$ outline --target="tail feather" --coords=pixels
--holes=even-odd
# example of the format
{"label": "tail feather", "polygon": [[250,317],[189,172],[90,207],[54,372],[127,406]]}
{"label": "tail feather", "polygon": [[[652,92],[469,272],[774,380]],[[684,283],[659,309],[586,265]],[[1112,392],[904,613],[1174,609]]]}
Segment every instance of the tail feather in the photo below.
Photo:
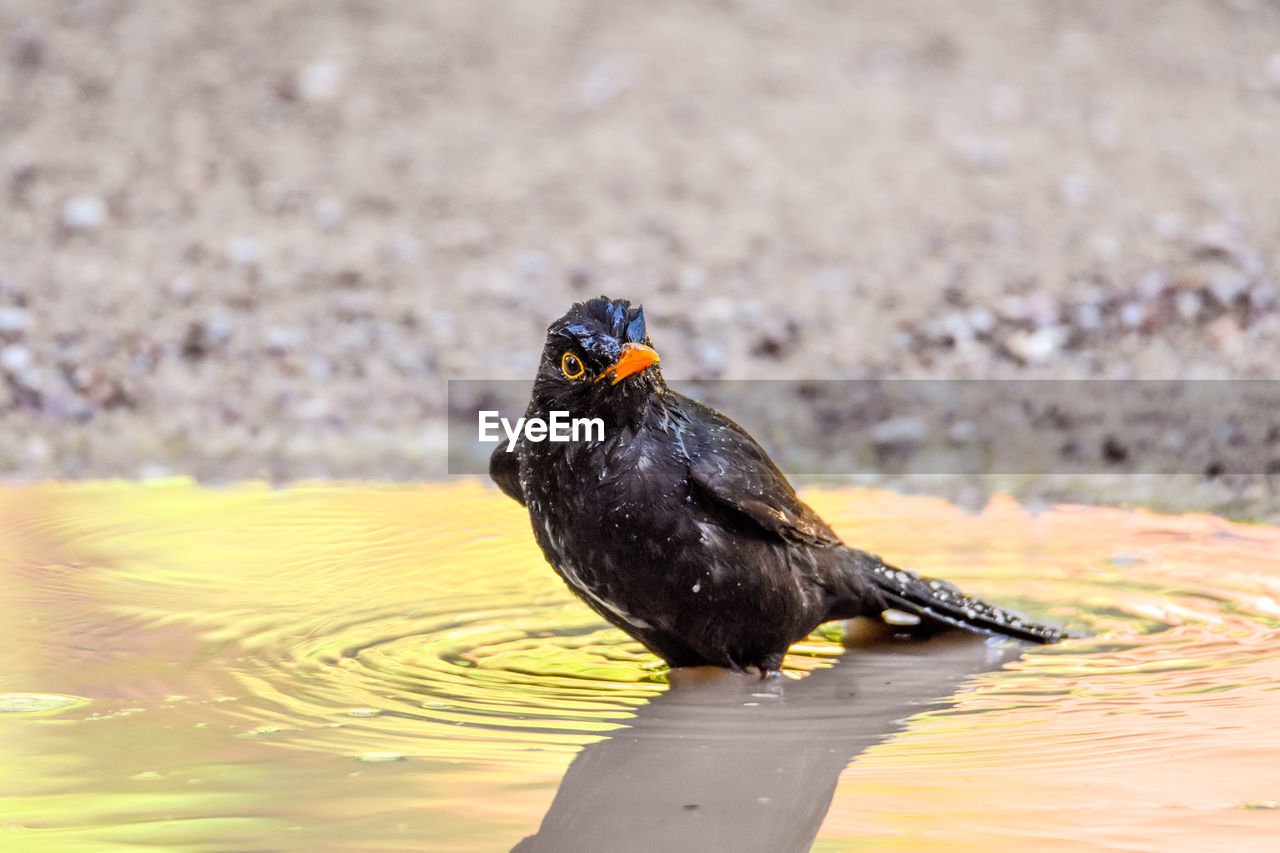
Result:
{"label": "tail feather", "polygon": [[868,567],[867,576],[880,594],[886,607],[948,625],[1045,644],[1059,642],[1065,635],[1061,629],[1036,623],[994,605],[964,594],[952,584],[944,581],[923,577],[913,572],[879,563]]}

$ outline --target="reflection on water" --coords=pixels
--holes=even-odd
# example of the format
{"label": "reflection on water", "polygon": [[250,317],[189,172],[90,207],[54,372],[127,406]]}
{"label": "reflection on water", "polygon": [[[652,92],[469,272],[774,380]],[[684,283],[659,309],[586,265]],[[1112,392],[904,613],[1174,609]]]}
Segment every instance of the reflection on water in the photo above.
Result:
{"label": "reflection on water", "polygon": [[679,849],[660,835],[675,828],[691,849],[745,849],[837,851],[858,847],[1068,850],[1089,844],[1141,849],[1261,848],[1280,832],[1280,745],[1271,733],[1280,683],[1280,531],[1202,516],[1167,518],[1134,511],[1068,508],[1032,516],[1003,501],[974,518],[940,501],[859,491],[810,492],[807,497],[849,540],[1004,603],[1092,634],[1054,647],[1025,649],[956,638],[862,646],[841,657],[838,644],[816,636],[787,658],[788,678],[772,684],[731,676],[668,687],[667,672],[642,649],[575,601],[541,560],[520,509],[479,482],[400,488],[336,487],[208,490],[172,483],[31,486],[0,491],[0,840],[5,849],[74,850],[149,844],[178,849],[529,850],[629,849],[622,839],[646,839],[645,849]]}
{"label": "reflection on water", "polygon": [[953,633],[924,642],[890,641],[860,646],[858,652],[797,682],[771,681],[712,670],[710,674],[678,672],[672,689],[641,707],[625,727],[606,740],[586,746],[570,765],[539,831],[516,847],[517,853],[648,853],[652,851],[760,851],[764,853],[803,853],[810,849],[831,801],[838,777],[850,758],[902,727],[903,720],[948,696],[966,675],[996,666],[1017,654],[1017,644]]}

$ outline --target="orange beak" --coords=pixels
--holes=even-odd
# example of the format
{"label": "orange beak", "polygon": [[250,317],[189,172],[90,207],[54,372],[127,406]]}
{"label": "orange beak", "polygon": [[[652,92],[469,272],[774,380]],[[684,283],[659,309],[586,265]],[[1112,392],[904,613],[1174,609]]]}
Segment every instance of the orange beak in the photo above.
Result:
{"label": "orange beak", "polygon": [[642,344],[634,343],[628,343],[623,346],[621,355],[617,362],[595,380],[597,382],[606,377],[612,377],[611,384],[616,384],[628,376],[639,372],[660,361],[658,353],[650,347]]}

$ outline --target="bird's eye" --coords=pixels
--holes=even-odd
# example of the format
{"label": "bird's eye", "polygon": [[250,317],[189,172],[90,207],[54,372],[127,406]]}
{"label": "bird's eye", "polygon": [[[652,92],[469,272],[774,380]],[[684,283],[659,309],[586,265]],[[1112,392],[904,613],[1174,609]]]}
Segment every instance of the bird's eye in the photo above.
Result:
{"label": "bird's eye", "polygon": [[576,379],[582,376],[585,372],[585,368],[581,361],[577,356],[570,352],[563,353],[561,361],[561,369],[564,376],[570,379]]}

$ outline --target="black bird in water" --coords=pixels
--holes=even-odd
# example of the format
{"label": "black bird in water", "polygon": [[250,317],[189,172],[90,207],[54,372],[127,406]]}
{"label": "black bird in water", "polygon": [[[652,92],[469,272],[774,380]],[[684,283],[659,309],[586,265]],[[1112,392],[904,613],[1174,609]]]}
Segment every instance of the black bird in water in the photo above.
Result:
{"label": "black bird in water", "polygon": [[846,546],[797,493],[755,440],[728,417],[666,387],[639,306],[602,297],[576,305],[550,326],[526,416],[549,420],[553,410],[604,421],[603,440],[532,441],[522,432],[512,453],[504,440],[491,455],[490,475],[505,493],[528,508],[536,540],[560,577],[595,611],[675,667],[706,665],[771,672],[778,669],[789,646],[826,621],[887,614],[935,628],[950,625],[1042,643],[1058,641],[1062,633],[963,594],[952,585],[888,565],[875,555]]}

